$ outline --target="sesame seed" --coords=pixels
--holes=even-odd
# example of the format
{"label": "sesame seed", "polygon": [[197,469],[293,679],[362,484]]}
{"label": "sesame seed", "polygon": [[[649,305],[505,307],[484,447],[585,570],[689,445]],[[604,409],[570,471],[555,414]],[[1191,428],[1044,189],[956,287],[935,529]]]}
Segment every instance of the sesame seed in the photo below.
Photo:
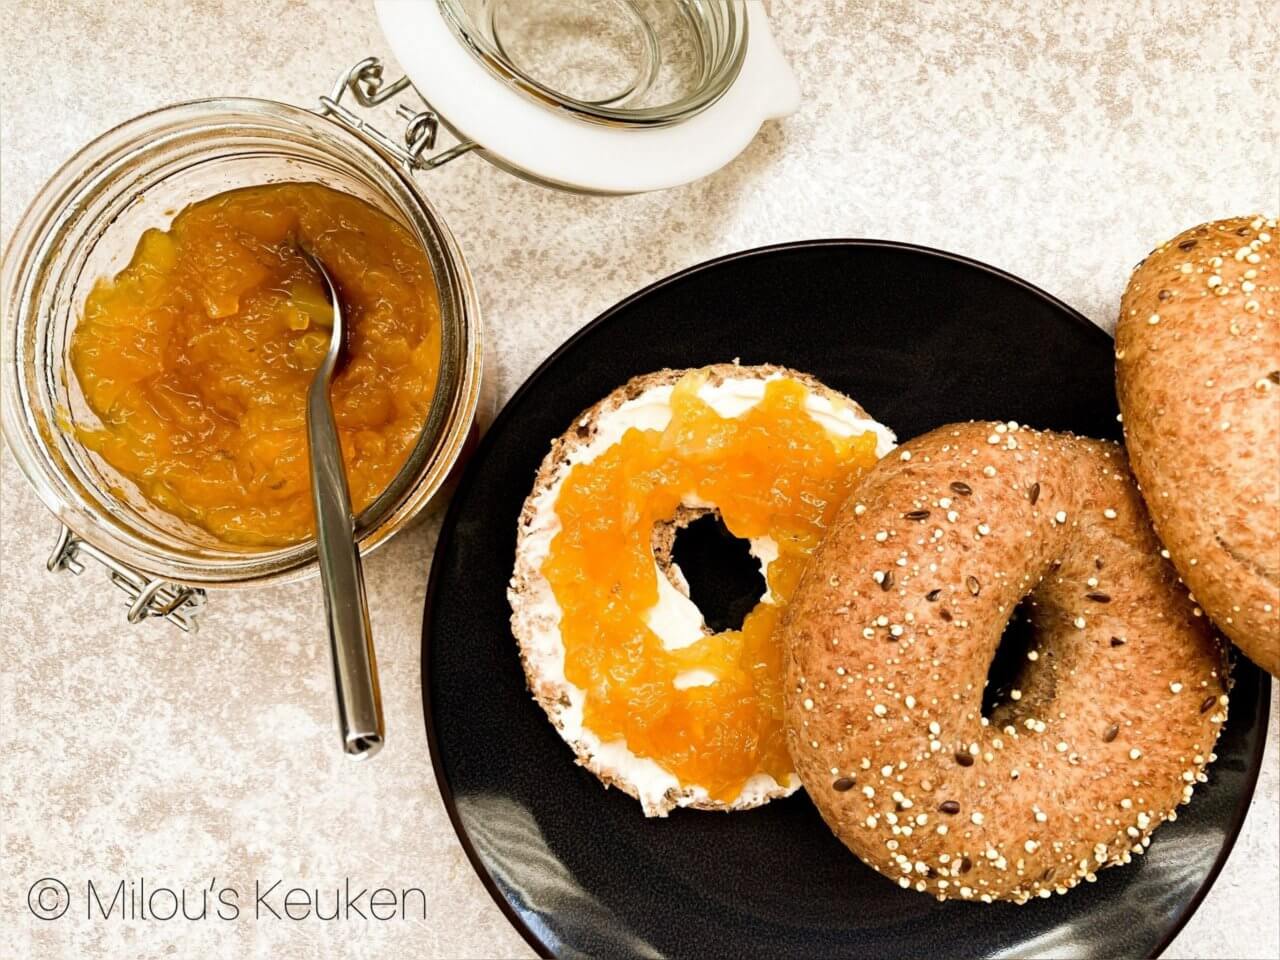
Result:
{"label": "sesame seed", "polygon": [[1176,694],[1180,692],[1183,688],[1183,684],[1179,682],[1173,682],[1169,685],[1172,693]]}
{"label": "sesame seed", "polygon": [[812,698],[805,698],[803,702],[803,706],[805,710],[812,710],[814,707],[814,702]]}
{"label": "sesame seed", "polygon": [[1053,516],[1057,523],[1062,524],[1066,523],[1067,517],[1067,513],[1064,511],[1059,511]]}
{"label": "sesame seed", "polygon": [[886,705],[877,703],[872,710],[877,717],[884,717],[887,712]]}
{"label": "sesame seed", "polygon": [[984,817],[982,813],[976,811],[971,814],[971,821],[976,825],[980,825],[984,822]]}
{"label": "sesame seed", "polygon": [[1117,517],[1117,513],[1114,509],[1110,508],[1106,508],[1103,512],[1105,518],[1110,519],[1114,519]]}
{"label": "sesame seed", "polygon": [[1129,756],[1131,760],[1136,760],[1141,758],[1142,754],[1141,750],[1137,748],[1134,748],[1129,751]]}

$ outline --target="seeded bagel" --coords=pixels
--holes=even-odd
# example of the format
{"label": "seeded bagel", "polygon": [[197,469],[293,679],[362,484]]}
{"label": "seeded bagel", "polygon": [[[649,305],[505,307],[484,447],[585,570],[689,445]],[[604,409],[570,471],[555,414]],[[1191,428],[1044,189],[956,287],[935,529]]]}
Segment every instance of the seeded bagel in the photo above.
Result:
{"label": "seeded bagel", "polygon": [[[943,427],[908,443],[870,470],[815,554],[779,627],[787,664],[785,707],[791,753],[802,782],[827,823],[854,854],[902,886],[948,898],[1017,901],[1064,892],[1106,865],[1128,862],[1201,780],[1228,709],[1222,649],[1207,619],[1198,615],[1159,548],[1120,446],[993,422]],[[1035,637],[1008,698],[984,718],[981,701],[990,664],[1009,616],[1025,597]]]}
{"label": "seeded bagel", "polygon": [[1253,217],[1219,221],[1188,230],[1155,250],[1135,271],[1124,294],[1116,334],[1117,388],[1130,458],[1157,531],[1179,573],[1208,615],[1251,659],[1273,674],[1280,674],[1280,270],[1276,220]]}

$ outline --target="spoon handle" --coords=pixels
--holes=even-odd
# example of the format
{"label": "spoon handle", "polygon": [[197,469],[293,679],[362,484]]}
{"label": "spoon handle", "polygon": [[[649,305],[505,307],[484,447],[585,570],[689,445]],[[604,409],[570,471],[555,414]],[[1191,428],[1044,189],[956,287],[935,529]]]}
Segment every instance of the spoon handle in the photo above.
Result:
{"label": "spoon handle", "polygon": [[312,459],[312,490],[317,529],[317,546],[333,665],[339,725],[345,752],[354,758],[371,757],[381,746],[386,735],[361,563],[354,535],[354,521],[336,425],[326,391],[312,390],[308,400],[307,427]]}

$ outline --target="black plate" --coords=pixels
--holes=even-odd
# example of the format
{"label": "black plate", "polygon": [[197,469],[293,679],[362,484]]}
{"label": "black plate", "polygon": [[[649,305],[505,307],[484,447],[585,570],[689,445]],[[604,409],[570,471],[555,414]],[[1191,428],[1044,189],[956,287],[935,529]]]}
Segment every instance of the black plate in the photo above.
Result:
{"label": "black plate", "polygon": [[580,768],[528,692],[509,626],[505,591],[512,566],[517,515],[548,445],[578,413],[639,372],[733,360],[777,363],[808,371],[855,398],[903,439],[960,418],[996,418],[1116,438],[1111,339],[1074,310],[1014,277],[957,256],[880,241],[824,241],[767,248],[727,257],[677,274],[622,302],[577,334],[540,367],[506,406],[475,455],[443,524],[427,598],[422,665],[426,721],[438,784],[464,849],[497,903],[538,953],[563,956],[989,956],[1006,955],[1140,956],[1158,953],[1173,938],[1213,881],[1240,827],[1257,776],[1265,737],[1269,680],[1249,663],[1239,664],[1232,709],[1209,779],[1175,823],[1160,828],[1149,854],[1069,893],[1022,907],[945,902],[899,888],[867,869],[833,838],[803,794],[734,815],[679,810],[666,820],[645,820],[637,803]]}

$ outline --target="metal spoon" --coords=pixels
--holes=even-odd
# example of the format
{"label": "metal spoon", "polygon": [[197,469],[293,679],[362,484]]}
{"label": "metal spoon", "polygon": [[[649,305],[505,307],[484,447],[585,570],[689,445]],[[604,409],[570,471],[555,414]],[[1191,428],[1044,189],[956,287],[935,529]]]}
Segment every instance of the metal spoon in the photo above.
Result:
{"label": "metal spoon", "polygon": [[338,720],[345,753],[354,759],[370,758],[383,745],[385,728],[361,562],[355,539],[355,524],[329,388],[344,349],[346,334],[342,308],[330,273],[314,255],[300,248],[301,252],[325,282],[334,315],[328,350],[308,390],[306,413],[312,490],[317,532],[317,548],[334,673]]}

